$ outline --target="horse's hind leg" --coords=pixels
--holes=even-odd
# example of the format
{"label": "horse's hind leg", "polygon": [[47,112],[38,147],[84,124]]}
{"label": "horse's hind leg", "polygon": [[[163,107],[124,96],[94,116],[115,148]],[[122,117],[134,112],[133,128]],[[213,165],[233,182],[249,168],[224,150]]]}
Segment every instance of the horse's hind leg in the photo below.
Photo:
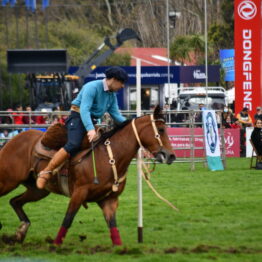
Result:
{"label": "horse's hind leg", "polygon": [[23,205],[29,202],[34,202],[39,200],[45,197],[49,194],[49,192],[44,190],[40,190],[36,188],[32,187],[28,187],[26,191],[22,194],[11,199],[10,202],[11,205],[15,211],[21,222],[20,226],[18,227],[16,232],[15,235],[15,240],[18,242],[23,242],[24,239],[26,235],[28,229],[30,225],[30,221],[23,209]]}
{"label": "horse's hind leg", "polygon": [[103,212],[105,219],[110,230],[110,234],[113,245],[122,245],[121,237],[117,228],[116,217],[116,210],[118,206],[118,198],[108,198],[108,199],[98,202],[98,204],[101,208]]}

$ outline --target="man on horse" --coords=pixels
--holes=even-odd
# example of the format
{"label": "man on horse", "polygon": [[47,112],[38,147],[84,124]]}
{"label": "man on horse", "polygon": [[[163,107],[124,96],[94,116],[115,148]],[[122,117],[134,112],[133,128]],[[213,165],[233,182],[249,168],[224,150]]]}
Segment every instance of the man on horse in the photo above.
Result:
{"label": "man on horse", "polygon": [[53,157],[44,170],[41,171],[38,175],[37,182],[37,186],[39,189],[43,189],[50,178],[54,170],[68,158],[76,154],[80,149],[83,138],[87,134],[89,142],[92,142],[96,136],[96,132],[94,126],[96,119],[101,118],[107,111],[115,121],[120,123],[126,120],[119,111],[116,95],[117,91],[124,87],[124,83],[128,81],[128,75],[121,67],[113,66],[105,71],[106,78],[102,80],[96,80],[85,84],[76,98],[71,102],[71,111],[70,115],[66,121],[67,133],[67,142],[64,147],[59,150]]}

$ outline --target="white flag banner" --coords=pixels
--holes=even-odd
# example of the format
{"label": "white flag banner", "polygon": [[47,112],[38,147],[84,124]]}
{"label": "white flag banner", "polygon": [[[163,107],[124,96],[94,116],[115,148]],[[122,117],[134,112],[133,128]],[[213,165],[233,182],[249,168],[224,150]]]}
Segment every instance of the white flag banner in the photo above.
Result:
{"label": "white flag banner", "polygon": [[220,143],[216,117],[216,114],[214,110],[203,110],[203,121],[204,131],[205,147],[207,159],[207,161],[209,169],[213,171],[218,170],[224,170],[224,168],[221,160]]}

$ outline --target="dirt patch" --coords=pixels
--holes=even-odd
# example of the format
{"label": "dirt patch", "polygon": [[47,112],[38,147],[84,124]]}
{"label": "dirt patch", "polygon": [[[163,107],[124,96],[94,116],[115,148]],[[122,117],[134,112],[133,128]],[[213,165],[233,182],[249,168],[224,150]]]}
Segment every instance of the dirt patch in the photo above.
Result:
{"label": "dirt patch", "polygon": [[116,250],[116,252],[114,253],[121,255],[140,255],[144,254],[142,250],[138,248],[133,248],[129,249],[125,247],[126,248]]}
{"label": "dirt patch", "polygon": [[94,254],[100,252],[112,253],[111,252],[111,248],[107,247],[102,247],[104,246],[97,245],[97,246],[90,248],[89,251],[90,254]]}
{"label": "dirt patch", "polygon": [[52,237],[48,236],[45,238],[45,242],[51,244],[53,244],[54,239]]}
{"label": "dirt patch", "polygon": [[220,247],[216,246],[202,245],[198,245],[198,246],[192,249],[191,250],[192,253],[206,253],[212,251],[217,251],[217,252],[221,251]]}
{"label": "dirt patch", "polygon": [[222,253],[238,254],[242,253],[247,254],[251,254],[262,253],[262,249],[256,249],[245,247],[237,247],[239,248],[233,247],[223,248],[218,246],[214,246],[201,244],[193,248],[176,247],[172,247],[164,250],[164,253],[207,253],[209,252]]}
{"label": "dirt patch", "polygon": [[86,240],[87,236],[86,238],[86,235],[79,235],[79,239],[81,243],[82,242],[85,240]]}

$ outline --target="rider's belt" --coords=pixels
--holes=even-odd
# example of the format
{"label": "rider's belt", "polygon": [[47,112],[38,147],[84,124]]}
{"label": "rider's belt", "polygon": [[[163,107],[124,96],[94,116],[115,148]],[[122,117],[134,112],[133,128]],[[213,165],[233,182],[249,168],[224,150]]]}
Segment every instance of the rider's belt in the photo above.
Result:
{"label": "rider's belt", "polygon": [[73,111],[78,112],[76,113],[80,113],[80,108],[79,107],[75,105],[71,105],[71,106],[70,110]]}

